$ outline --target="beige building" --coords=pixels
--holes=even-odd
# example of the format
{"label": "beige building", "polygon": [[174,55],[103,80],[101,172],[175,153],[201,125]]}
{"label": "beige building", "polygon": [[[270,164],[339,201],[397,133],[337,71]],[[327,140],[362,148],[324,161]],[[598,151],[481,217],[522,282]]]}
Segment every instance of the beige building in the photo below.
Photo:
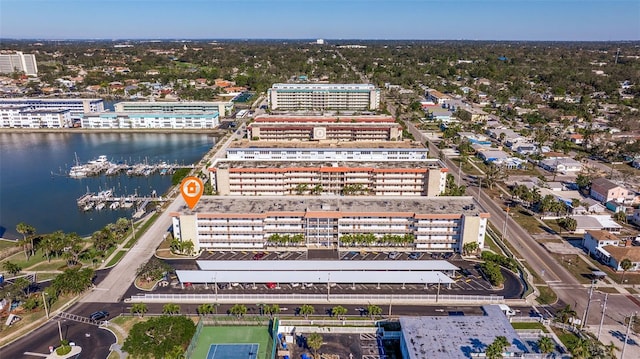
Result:
{"label": "beige building", "polygon": [[389,116],[273,116],[265,115],[256,117],[253,123],[247,126],[247,135],[250,140],[275,141],[293,140],[302,141],[323,141],[327,140],[348,141],[402,141],[402,126]]}
{"label": "beige building", "polygon": [[217,160],[209,170],[211,182],[215,191],[220,195],[264,196],[275,195],[364,195],[387,196],[437,196],[445,191],[447,170],[438,159],[427,159],[419,161],[383,161],[379,162],[341,161],[244,161]]}
{"label": "beige building", "polygon": [[193,211],[171,212],[175,239],[193,241],[195,250],[239,248],[260,249],[269,246],[271,235],[303,238],[297,245],[301,248],[337,248],[345,245],[347,235],[374,235],[377,241],[369,244],[357,244],[361,246],[387,246],[386,239],[390,236],[406,236],[412,240],[401,248],[411,250],[449,252],[461,252],[464,244],[472,242],[483,248],[488,215],[472,197],[377,197],[339,196],[313,197],[298,196],[224,197],[210,196],[202,199]]}
{"label": "beige building", "polygon": [[268,90],[268,97],[269,107],[274,110],[351,110],[355,111],[378,110],[380,103],[380,90],[371,84],[332,84],[310,83],[291,84],[283,83],[275,84]]}

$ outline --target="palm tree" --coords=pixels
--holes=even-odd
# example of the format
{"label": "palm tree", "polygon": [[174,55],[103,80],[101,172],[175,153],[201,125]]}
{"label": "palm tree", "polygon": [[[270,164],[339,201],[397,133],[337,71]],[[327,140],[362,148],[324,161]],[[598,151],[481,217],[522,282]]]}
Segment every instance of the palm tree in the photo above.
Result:
{"label": "palm tree", "polygon": [[308,316],[313,314],[315,313],[315,309],[313,306],[305,304],[300,307],[300,314],[301,314],[306,318],[304,319],[308,319]]}
{"label": "palm tree", "polygon": [[166,304],[163,307],[162,313],[171,315],[180,313],[180,306],[176,304],[170,303]]}
{"label": "palm tree", "polygon": [[376,316],[381,315],[382,311],[381,307],[380,307],[376,305],[371,305],[371,304],[367,306],[367,311],[372,319]]}
{"label": "palm tree", "polygon": [[540,352],[548,355],[553,352],[555,348],[555,344],[553,340],[551,338],[544,336],[539,339],[537,343]]}
{"label": "palm tree", "polygon": [[2,264],[3,269],[9,273],[10,274],[14,276],[21,272],[23,268],[19,265],[10,261],[7,261]]}
{"label": "palm tree", "polygon": [[197,308],[197,310],[198,314],[202,315],[213,314],[215,310],[214,306],[212,304],[206,303],[201,305]]}
{"label": "palm tree", "polygon": [[605,350],[608,356],[611,358],[615,359],[616,357],[616,352],[617,348],[613,342],[611,340],[610,344],[605,346]]}
{"label": "palm tree", "polygon": [[281,310],[278,304],[275,304],[271,305],[265,305],[264,308],[264,312],[270,316],[271,317],[280,313],[280,309]]}
{"label": "palm tree", "polygon": [[236,316],[239,318],[246,314],[247,312],[247,308],[245,305],[239,304],[234,304],[230,309],[229,313]]}
{"label": "palm tree", "polygon": [[620,263],[620,268],[623,270],[623,274],[621,279],[621,283],[624,283],[624,279],[625,273],[633,267],[633,264],[629,258],[624,258]]}
{"label": "palm tree", "polygon": [[339,319],[344,319],[344,317],[347,313],[348,312],[347,308],[346,308],[342,306],[336,306],[331,309],[331,313]]}
{"label": "palm tree", "polygon": [[[35,229],[34,227],[23,222],[21,222],[16,225],[16,231],[21,234],[23,235],[23,237],[22,244],[25,251],[25,256],[28,261],[28,257],[26,251],[28,243],[30,242],[32,255],[34,254],[34,249],[33,236],[31,236],[35,233]],[[30,236],[29,241],[27,240],[27,236]]]}
{"label": "palm tree", "polygon": [[143,303],[134,303],[131,308],[130,310],[132,314],[137,314],[141,317],[143,317],[146,312],[148,312],[148,309],[147,304]]}
{"label": "palm tree", "polygon": [[587,339],[578,339],[574,344],[569,350],[573,356],[573,358],[578,359],[588,358],[590,356],[589,349],[589,340]]}
{"label": "palm tree", "polygon": [[323,338],[320,334],[316,333],[311,333],[306,339],[307,344],[314,352],[314,358],[318,357],[317,353],[323,343]]}
{"label": "palm tree", "polygon": [[572,309],[570,305],[566,305],[564,308],[557,313],[557,317],[563,324],[567,324],[571,318],[575,317],[577,313],[576,312],[576,311]]}

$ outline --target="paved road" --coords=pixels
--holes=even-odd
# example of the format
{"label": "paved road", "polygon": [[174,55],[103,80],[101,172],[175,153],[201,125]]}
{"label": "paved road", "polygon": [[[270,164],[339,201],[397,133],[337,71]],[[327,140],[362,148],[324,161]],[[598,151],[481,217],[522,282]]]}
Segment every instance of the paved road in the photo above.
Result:
{"label": "paved road", "polygon": [[[63,338],[75,343],[82,348],[81,358],[106,358],[109,354],[109,348],[116,340],[114,334],[107,330],[98,328],[97,326],[61,319],[60,324]],[[60,342],[59,329],[57,323],[58,319],[52,319],[44,325],[33,331],[7,347],[0,348],[0,358],[4,359],[35,358],[38,356],[26,355],[25,352],[29,352],[45,354],[49,354],[48,346],[58,346]]]}

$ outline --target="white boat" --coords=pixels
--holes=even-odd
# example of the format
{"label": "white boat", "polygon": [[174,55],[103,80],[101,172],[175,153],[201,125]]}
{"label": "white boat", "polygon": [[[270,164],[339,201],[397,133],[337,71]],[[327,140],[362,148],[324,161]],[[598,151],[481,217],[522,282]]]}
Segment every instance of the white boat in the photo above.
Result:
{"label": "white boat", "polygon": [[88,173],[87,169],[83,166],[79,165],[79,166],[72,166],[69,172],[69,176],[73,178],[78,178],[87,177]]}
{"label": "white boat", "polygon": [[88,202],[83,208],[84,211],[89,211],[93,209],[94,203],[92,202]]}
{"label": "white boat", "polygon": [[113,202],[111,203],[109,208],[113,210],[118,209],[120,206],[120,202]]}
{"label": "white boat", "polygon": [[96,210],[101,210],[105,207],[105,203],[103,202],[101,202],[96,205]]}
{"label": "white boat", "polygon": [[97,199],[105,199],[109,198],[113,196],[113,191],[111,190],[103,190],[105,191],[101,191],[96,195]]}
{"label": "white boat", "polygon": [[97,159],[89,161],[88,163],[94,165],[100,165],[107,164],[109,163],[108,159],[106,155],[100,155]]}

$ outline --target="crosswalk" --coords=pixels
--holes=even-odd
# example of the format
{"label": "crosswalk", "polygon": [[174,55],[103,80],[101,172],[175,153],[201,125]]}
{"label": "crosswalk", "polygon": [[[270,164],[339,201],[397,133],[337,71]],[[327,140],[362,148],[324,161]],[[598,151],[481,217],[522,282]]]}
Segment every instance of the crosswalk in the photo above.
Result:
{"label": "crosswalk", "polygon": [[64,312],[58,312],[54,318],[57,318],[66,319],[78,322],[94,325],[100,326],[104,326],[108,325],[108,321],[95,321],[90,319],[86,317],[73,314]]}

